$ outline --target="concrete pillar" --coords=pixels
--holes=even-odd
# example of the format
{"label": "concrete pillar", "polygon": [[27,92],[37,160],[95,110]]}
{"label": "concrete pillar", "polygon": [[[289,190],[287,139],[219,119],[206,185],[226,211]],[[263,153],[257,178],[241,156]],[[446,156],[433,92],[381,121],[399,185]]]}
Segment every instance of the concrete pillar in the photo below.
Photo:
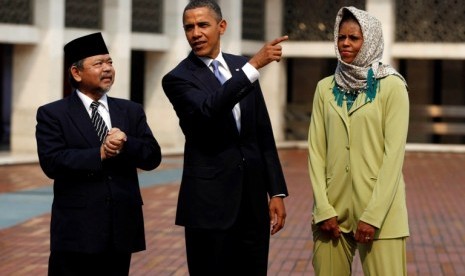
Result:
{"label": "concrete pillar", "polygon": [[367,12],[374,16],[381,22],[382,26],[384,42],[384,50],[383,57],[382,61],[394,67],[397,67],[397,62],[393,59],[392,54],[392,50],[395,40],[395,4],[394,0],[367,0],[366,5]]}
{"label": "concrete pillar", "polygon": [[242,26],[242,0],[231,1],[229,0],[220,0],[218,2],[220,6],[222,11],[223,17],[226,21],[228,25],[227,26],[226,33],[222,36],[221,41],[221,47],[223,52],[235,54],[241,54]]}
{"label": "concrete pillar", "polygon": [[[259,70],[261,74],[260,81],[272,124],[276,141],[285,141],[285,116],[287,92],[286,83],[287,83],[286,66],[286,60],[282,58],[281,62],[274,62]],[[268,42],[283,35],[282,30],[282,22],[283,18],[282,14],[283,0],[267,0],[265,8],[265,40]],[[286,42],[280,43],[283,47],[283,53],[285,56],[286,50]]]}
{"label": "concrete pillar", "polygon": [[116,71],[115,82],[109,94],[111,96],[128,99],[130,98],[130,79],[131,57],[131,28],[132,8],[131,1],[123,0],[105,0],[103,6],[104,15],[103,16],[103,35],[111,56],[114,62],[114,66]]}
{"label": "concrete pillar", "polygon": [[15,45],[13,51],[12,108],[11,149],[11,153],[15,154],[22,153],[36,153],[35,131],[36,119],[35,119],[37,108],[41,105],[62,98],[63,88],[63,63],[64,15],[65,7],[64,0],[44,0],[42,1],[34,1],[34,14],[35,21],[34,25],[38,28],[39,40],[37,44],[27,44]]}
{"label": "concrete pillar", "polygon": [[190,47],[185,37],[182,21],[182,17],[184,8],[187,4],[189,0],[165,0],[164,5],[164,32],[168,37],[170,45],[169,49],[164,52],[156,52],[152,51],[146,52],[145,100],[146,112],[149,124],[157,139],[161,146],[163,153],[172,152],[182,152],[185,140],[183,134],[179,126],[179,122],[176,114],[170,102],[164,93],[161,83],[163,76],[175,67],[182,59],[186,58],[190,51]]}

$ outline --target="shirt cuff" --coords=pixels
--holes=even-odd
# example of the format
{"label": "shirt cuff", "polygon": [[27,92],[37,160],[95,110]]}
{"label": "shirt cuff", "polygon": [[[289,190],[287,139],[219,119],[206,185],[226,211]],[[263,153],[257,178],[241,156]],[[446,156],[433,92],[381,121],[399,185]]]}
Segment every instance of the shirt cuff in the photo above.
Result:
{"label": "shirt cuff", "polygon": [[284,194],[278,194],[271,197],[283,197],[283,198],[287,196]]}
{"label": "shirt cuff", "polygon": [[256,82],[254,81],[258,80],[260,75],[258,70],[249,63],[246,63],[242,68],[243,71],[246,75],[251,83]]}

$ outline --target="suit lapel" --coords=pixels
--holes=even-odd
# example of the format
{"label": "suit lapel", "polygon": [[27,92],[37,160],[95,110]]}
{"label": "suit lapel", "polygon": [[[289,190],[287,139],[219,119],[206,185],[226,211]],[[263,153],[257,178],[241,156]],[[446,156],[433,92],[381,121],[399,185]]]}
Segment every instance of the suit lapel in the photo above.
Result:
{"label": "suit lapel", "polygon": [[[234,72],[241,70],[245,63],[241,60],[240,59],[235,57],[235,56],[224,53],[223,52],[223,57],[225,60],[227,64],[232,75],[234,75]],[[240,101],[241,114],[241,116],[243,112],[246,113],[247,106],[246,103],[248,97],[246,97]],[[241,122],[242,120],[242,115],[241,117]]]}
{"label": "suit lapel", "polygon": [[343,121],[346,128],[346,130],[348,130],[350,125],[349,124],[347,108],[346,102],[344,101],[342,105],[343,106],[338,106],[336,101],[331,99],[330,104],[332,107],[338,114]]}
{"label": "suit lapel", "polygon": [[218,90],[221,86],[220,82],[216,78],[210,69],[196,56],[192,51],[188,57],[190,61],[188,67],[191,71],[193,77],[198,80],[198,83],[205,87],[207,91],[213,93]]}
{"label": "suit lapel", "polygon": [[77,94],[77,92],[73,92],[69,99],[69,108],[67,112],[69,117],[86,141],[92,146],[98,146],[100,143],[97,133],[93,125],[90,117],[81,100]]}
{"label": "suit lapel", "polygon": [[[69,103],[70,107],[68,111],[69,116],[86,141],[93,146],[97,146],[101,143],[98,137],[89,115],[84,106],[81,100],[77,95],[75,91],[70,97]],[[125,114],[126,114],[125,109],[118,105],[114,99],[108,96],[108,102],[112,126],[120,128],[122,131],[126,131],[128,128]]]}
{"label": "suit lapel", "polygon": [[[211,70],[196,56],[192,51],[188,57],[190,61],[188,67],[191,71],[193,77],[197,79],[199,84],[200,84],[206,88],[206,91],[210,92],[211,94],[216,93],[220,90],[221,86],[220,82],[216,78]],[[237,67],[238,63],[235,58],[227,54],[223,53],[223,56],[228,66],[230,71],[235,70],[235,68],[241,68]],[[239,134],[233,114],[231,109],[228,119],[235,129],[237,134]],[[241,123],[244,114],[243,107],[245,111],[245,107],[243,105],[242,100],[240,104],[241,110]]]}
{"label": "suit lapel", "polygon": [[[241,120],[241,131],[239,132],[236,127],[237,133],[238,135],[244,134],[246,130],[244,122],[246,122],[249,120],[243,119],[249,117],[250,115],[248,111],[250,110],[247,108],[249,100],[250,95],[248,95],[239,102],[241,113],[240,122]],[[235,72],[239,71],[243,67],[245,63],[240,59],[232,55],[227,54],[223,52],[223,57],[225,60],[227,64],[232,75],[234,76]],[[236,125],[235,119],[234,117],[231,111],[231,118],[234,124],[235,127]]]}
{"label": "suit lapel", "polygon": [[126,114],[126,110],[117,104],[117,102],[112,98],[107,96],[109,108],[112,127],[116,127],[125,132],[127,131],[128,127],[126,118],[127,118]]}
{"label": "suit lapel", "polygon": [[[363,93],[357,97],[350,110],[350,111],[347,110],[347,106],[346,101],[344,101],[341,107],[337,105],[336,101],[333,100],[329,102],[332,107],[338,114],[342,120],[345,126],[346,131],[348,132],[350,128],[350,116],[355,112],[360,109],[364,106],[370,102],[368,101],[367,103],[366,99],[366,95],[367,94]],[[350,140],[350,134],[348,137],[349,137]]]}
{"label": "suit lapel", "polygon": [[370,102],[371,101],[366,101],[367,96],[366,95],[365,93],[361,93],[356,99],[354,102],[352,107],[349,112],[349,116],[351,116],[354,112],[358,110]]}

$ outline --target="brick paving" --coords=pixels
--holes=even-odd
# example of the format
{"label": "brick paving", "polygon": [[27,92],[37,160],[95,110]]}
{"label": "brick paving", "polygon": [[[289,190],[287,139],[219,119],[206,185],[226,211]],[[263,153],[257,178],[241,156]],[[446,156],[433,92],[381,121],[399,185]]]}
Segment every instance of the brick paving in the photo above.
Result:
{"label": "brick paving", "polygon": [[[408,262],[408,275],[415,276],[465,275],[465,223],[463,218],[465,213],[465,153],[457,153],[407,152],[404,168],[404,173],[406,180],[411,236],[408,240],[407,248]],[[288,214],[285,229],[271,238],[269,266],[269,275],[313,275],[311,260],[313,242],[311,238],[310,227],[312,196],[306,161],[306,151],[302,149],[287,149],[280,152],[291,196],[285,200]],[[147,250],[133,255],[130,275],[188,275],[185,260],[183,233],[183,228],[173,225],[179,181],[143,188],[144,208],[146,224]],[[0,230],[0,275],[46,275],[49,250],[49,230],[50,214],[43,214],[16,225]],[[37,164],[0,166],[0,194],[48,186],[52,182],[44,176]],[[182,164],[181,156],[166,156],[159,170],[180,168]],[[362,275],[357,257],[354,263],[354,275]]]}

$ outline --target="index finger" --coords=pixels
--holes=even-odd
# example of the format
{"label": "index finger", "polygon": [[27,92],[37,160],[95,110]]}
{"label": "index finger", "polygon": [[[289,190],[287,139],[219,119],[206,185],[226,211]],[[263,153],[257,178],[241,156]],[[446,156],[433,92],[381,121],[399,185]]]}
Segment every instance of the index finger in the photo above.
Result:
{"label": "index finger", "polygon": [[286,34],[285,36],[279,37],[270,42],[270,46],[271,45],[273,46],[278,44],[289,39],[289,38]]}

